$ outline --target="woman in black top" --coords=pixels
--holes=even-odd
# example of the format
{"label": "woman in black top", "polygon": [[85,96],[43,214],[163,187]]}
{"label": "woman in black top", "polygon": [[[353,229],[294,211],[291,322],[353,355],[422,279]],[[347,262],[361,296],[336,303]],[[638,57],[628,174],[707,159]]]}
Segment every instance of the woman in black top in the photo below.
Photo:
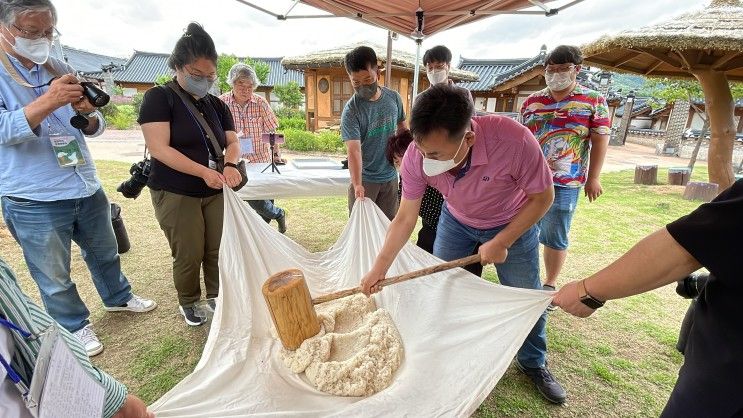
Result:
{"label": "woman in black top", "polygon": [[[417,246],[432,254],[440,215],[442,206],[444,202],[444,198],[438,190],[430,186],[427,186],[421,202],[419,213],[422,222],[422,226],[418,233]],[[400,164],[405,152],[409,145],[413,140],[409,130],[404,130],[388,139],[387,146],[385,152],[387,160],[399,171]],[[478,276],[482,274],[482,264],[472,264],[465,267],[466,270]],[[402,191],[402,181],[399,182],[398,199],[400,198]],[[477,254],[479,243],[473,253]]]}
{"label": "woman in black top", "polygon": [[[213,307],[219,288],[218,258],[223,216],[223,184],[234,188],[242,179],[235,165],[239,160],[240,148],[229,109],[222,101],[207,92],[217,79],[216,71],[217,54],[212,39],[199,24],[191,23],[177,43],[167,63],[177,76],[169,85],[152,88],[145,94],[138,119],[152,157],[151,173],[148,182],[157,219],[168,240],[173,255],[173,275],[181,312],[188,325],[200,325],[206,321],[194,308],[201,298],[200,271],[203,266],[207,302]],[[199,122],[199,117],[184,104],[186,99],[191,101],[210,129],[223,152],[225,165],[223,173],[217,171],[218,156],[208,132]],[[174,89],[185,93],[183,100]]]}

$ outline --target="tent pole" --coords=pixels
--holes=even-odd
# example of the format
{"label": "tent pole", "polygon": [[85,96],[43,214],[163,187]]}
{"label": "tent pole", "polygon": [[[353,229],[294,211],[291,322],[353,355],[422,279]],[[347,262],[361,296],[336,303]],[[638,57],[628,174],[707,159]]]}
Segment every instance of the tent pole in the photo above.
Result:
{"label": "tent pole", "polygon": [[385,87],[390,88],[391,84],[392,72],[391,64],[392,58],[392,50],[393,32],[388,30],[387,49],[386,53],[385,70],[385,81],[384,83]]}
{"label": "tent pole", "polygon": [[420,63],[420,55],[421,49],[422,39],[416,39],[416,45],[417,43],[416,52],[416,57],[414,73],[413,84],[413,91],[411,103],[411,108],[414,101],[418,94],[419,83]]}

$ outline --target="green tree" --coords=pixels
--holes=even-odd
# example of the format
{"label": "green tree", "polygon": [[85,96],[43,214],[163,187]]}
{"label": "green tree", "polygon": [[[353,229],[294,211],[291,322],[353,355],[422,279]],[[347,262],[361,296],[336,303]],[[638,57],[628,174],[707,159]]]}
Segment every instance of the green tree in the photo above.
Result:
{"label": "green tree", "polygon": [[217,63],[217,73],[219,80],[219,87],[222,92],[229,91],[230,87],[227,81],[228,74],[231,67],[235,64],[241,62],[251,66],[255,71],[259,81],[264,84],[267,81],[270,70],[270,66],[265,62],[248,58],[241,60],[234,55],[221,54],[218,58]]}
{"label": "green tree", "polygon": [[291,109],[296,109],[303,103],[304,99],[300,88],[297,82],[291,80],[289,83],[281,85],[274,86],[274,92],[284,106]]}
{"label": "green tree", "polygon": [[[705,98],[701,85],[697,80],[685,79],[675,79],[663,78],[661,79],[650,79],[645,86],[647,93],[651,98],[649,103],[652,108],[656,109],[674,103],[678,100],[687,100],[703,120],[704,124],[692,154],[689,164],[689,168],[693,170],[702,141],[706,138],[709,127],[709,115],[698,107],[693,101]],[[743,99],[743,83],[730,83],[730,87],[733,100],[738,100]],[[740,166],[743,167],[743,160]]]}
{"label": "green tree", "polygon": [[173,76],[168,74],[159,74],[155,79],[155,84],[159,86],[164,85],[171,81],[173,78]]}

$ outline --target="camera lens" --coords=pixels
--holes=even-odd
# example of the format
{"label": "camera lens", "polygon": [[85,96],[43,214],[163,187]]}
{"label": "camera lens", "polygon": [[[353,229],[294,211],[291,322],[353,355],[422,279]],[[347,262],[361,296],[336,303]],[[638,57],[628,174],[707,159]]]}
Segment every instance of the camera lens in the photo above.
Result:
{"label": "camera lens", "polygon": [[82,82],[80,83],[83,88],[83,93],[89,100],[94,106],[99,107],[105,106],[110,101],[110,96],[91,82]]}

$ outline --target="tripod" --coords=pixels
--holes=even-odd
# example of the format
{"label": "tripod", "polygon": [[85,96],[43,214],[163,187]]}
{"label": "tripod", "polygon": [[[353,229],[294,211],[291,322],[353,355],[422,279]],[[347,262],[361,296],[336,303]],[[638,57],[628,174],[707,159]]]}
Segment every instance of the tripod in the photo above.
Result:
{"label": "tripod", "polygon": [[270,133],[269,136],[269,141],[271,153],[271,163],[262,170],[261,173],[265,172],[269,167],[272,169],[272,173],[276,172],[279,174],[281,174],[275,161],[275,133]]}

